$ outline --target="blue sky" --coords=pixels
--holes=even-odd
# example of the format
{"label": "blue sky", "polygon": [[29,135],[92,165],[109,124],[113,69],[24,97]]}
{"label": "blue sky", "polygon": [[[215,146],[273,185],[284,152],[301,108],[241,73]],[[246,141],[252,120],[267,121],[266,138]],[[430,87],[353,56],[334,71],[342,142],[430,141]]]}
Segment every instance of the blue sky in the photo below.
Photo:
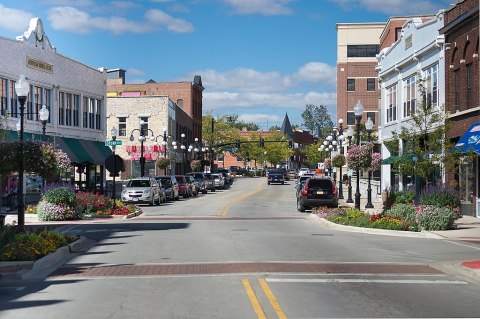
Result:
{"label": "blue sky", "polygon": [[30,17],[40,17],[50,41],[60,53],[93,67],[122,68],[127,70],[127,83],[141,83],[152,79],[156,81],[192,81],[195,75],[201,75],[204,87],[204,113],[211,111],[217,116],[234,113],[247,122],[256,122],[264,130],[273,125],[280,125],[287,111],[292,124],[301,125],[301,113],[307,104],[326,105],[334,117],[336,113],[336,23],[355,22],[386,22],[390,16],[430,14],[449,7],[453,0],[153,0],[131,1],[69,0],[0,0],[0,36],[14,38],[27,30]]}

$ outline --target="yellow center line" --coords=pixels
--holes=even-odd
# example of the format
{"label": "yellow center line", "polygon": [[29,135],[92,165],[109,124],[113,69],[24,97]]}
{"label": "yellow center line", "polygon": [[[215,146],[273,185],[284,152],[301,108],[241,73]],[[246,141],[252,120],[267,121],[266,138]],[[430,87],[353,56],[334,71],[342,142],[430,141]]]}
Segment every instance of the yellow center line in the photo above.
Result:
{"label": "yellow center line", "polygon": [[224,217],[227,215],[230,208],[235,205],[239,202],[251,196],[256,194],[261,191],[264,187],[266,182],[262,181],[259,185],[254,191],[247,193],[235,198],[227,204],[221,207],[218,211],[217,216],[221,216]]}
{"label": "yellow center line", "polygon": [[260,278],[258,279],[263,290],[265,294],[269,300],[273,308],[277,314],[279,319],[287,319],[286,315],[285,315],[280,306],[275,296],[269,287],[265,279],[264,278]]}
{"label": "yellow center line", "polygon": [[252,306],[259,319],[266,319],[266,316],[251,285],[248,279],[243,279],[242,282]]}

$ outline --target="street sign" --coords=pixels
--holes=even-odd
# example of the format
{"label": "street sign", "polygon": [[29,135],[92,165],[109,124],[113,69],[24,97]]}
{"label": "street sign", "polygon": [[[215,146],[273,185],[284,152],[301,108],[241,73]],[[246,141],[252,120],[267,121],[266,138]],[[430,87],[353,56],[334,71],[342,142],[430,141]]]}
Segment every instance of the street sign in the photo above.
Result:
{"label": "street sign", "polygon": [[122,140],[108,140],[110,141],[105,141],[105,146],[113,146],[122,145]]}

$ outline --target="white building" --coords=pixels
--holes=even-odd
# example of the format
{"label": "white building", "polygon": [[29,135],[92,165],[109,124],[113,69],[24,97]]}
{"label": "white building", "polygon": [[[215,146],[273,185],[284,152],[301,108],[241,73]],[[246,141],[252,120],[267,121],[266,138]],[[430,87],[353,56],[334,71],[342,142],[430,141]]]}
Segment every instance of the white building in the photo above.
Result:
{"label": "white building", "polygon": [[[20,105],[17,100],[14,85],[21,75],[26,75],[30,85],[30,92],[25,104],[24,133],[24,140],[34,139],[49,140],[68,154],[73,164],[71,171],[67,172],[66,177],[80,188],[92,189],[96,187],[102,187],[106,176],[103,167],[106,157],[111,154],[110,148],[104,146],[106,131],[105,121],[106,115],[106,70],[96,69],[58,53],[51,43],[44,31],[41,18],[33,18],[26,33],[14,39],[0,38],[0,107],[0,111],[7,119],[1,124],[7,129],[1,139],[9,140],[18,138],[16,128],[20,115]],[[46,106],[50,113],[46,128],[46,135],[42,136],[42,126],[38,118],[38,112],[42,105]]]}
{"label": "white building", "polygon": [[[443,37],[439,35],[439,30],[444,26],[443,11],[440,12],[424,23],[418,16],[409,20],[403,25],[400,38],[389,47],[382,50],[378,56],[377,70],[379,74],[381,95],[380,104],[380,122],[379,139],[382,143],[381,153],[384,160],[402,154],[403,141],[399,141],[399,150],[391,150],[384,143],[393,139],[393,132],[400,133],[402,127],[413,130],[411,115],[422,100],[418,88],[419,79],[423,79],[427,92],[427,102],[439,110],[445,101],[445,64],[443,52]],[[391,164],[382,164],[382,189],[387,189],[393,187],[401,190],[413,181],[408,178],[394,173],[391,168]]]}

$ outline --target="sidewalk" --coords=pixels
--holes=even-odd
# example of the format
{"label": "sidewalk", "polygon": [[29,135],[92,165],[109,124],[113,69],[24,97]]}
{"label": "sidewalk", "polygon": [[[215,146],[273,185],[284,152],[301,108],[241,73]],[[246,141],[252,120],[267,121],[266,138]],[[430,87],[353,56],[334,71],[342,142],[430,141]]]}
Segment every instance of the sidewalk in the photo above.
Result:
{"label": "sidewalk", "polygon": [[[469,216],[464,216],[456,221],[456,228],[452,230],[440,231],[422,231],[424,238],[432,238],[457,241],[461,241],[475,249],[480,250],[480,218]],[[445,271],[456,273],[467,276],[477,281],[480,281],[480,259],[478,260],[453,261],[441,263],[433,266]],[[372,203],[374,208],[366,209],[367,199],[367,187],[365,183],[361,183],[360,190],[361,197],[360,206],[361,210],[372,214],[381,213],[383,206],[381,195],[377,194],[375,188],[372,186]],[[404,232],[383,230],[365,229],[361,228],[361,232],[366,233],[401,236],[405,236],[412,237],[409,232]],[[354,207],[354,203],[347,203],[348,195],[348,186],[343,185],[342,189],[345,198],[338,201],[340,206]],[[357,231],[358,227],[354,227],[331,224],[324,224],[324,227],[334,228],[345,231]],[[355,181],[352,181],[352,200],[355,201],[355,196],[356,186]],[[471,243],[479,245],[476,247]],[[421,238],[422,235],[417,233]]]}

